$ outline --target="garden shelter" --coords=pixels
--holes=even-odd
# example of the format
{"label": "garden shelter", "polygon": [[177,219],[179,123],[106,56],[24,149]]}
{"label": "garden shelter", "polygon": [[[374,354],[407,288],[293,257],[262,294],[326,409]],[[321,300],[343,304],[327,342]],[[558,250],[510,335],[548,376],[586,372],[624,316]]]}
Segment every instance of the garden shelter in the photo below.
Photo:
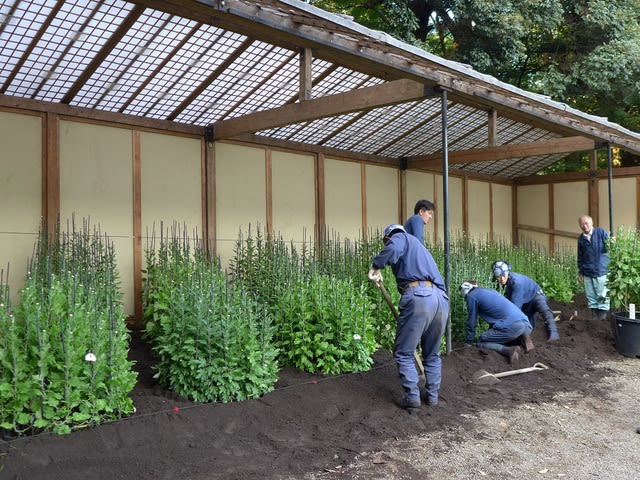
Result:
{"label": "garden shelter", "polygon": [[[161,223],[179,222],[201,233],[223,259],[230,257],[239,230],[253,223],[298,242],[332,231],[352,238],[408,216],[417,198],[431,198],[441,207],[428,233],[435,239],[445,239],[451,230],[513,241],[533,240],[553,249],[575,244],[577,216],[589,212],[597,223],[638,225],[640,214],[639,170],[634,168],[598,171],[595,159],[597,149],[621,149],[640,156],[640,134],[545,97],[516,88],[459,63],[449,61],[297,0],[4,0],[0,2],[0,112],[0,200],[4,204],[0,237],[1,264],[12,263],[10,282],[17,289],[42,218],[49,229],[73,216],[93,218],[115,241],[128,312],[139,320],[144,242]],[[543,178],[537,172],[575,151],[592,151],[591,171]]]}

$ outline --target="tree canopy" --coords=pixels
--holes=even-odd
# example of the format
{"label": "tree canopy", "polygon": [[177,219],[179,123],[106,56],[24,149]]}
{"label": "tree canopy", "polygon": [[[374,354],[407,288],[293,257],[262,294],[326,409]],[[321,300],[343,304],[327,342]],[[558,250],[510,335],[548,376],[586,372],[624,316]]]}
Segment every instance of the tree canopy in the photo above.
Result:
{"label": "tree canopy", "polygon": [[[477,70],[529,91],[544,94],[588,113],[604,117],[634,131],[640,131],[640,0],[328,0],[311,0],[311,4],[327,10],[352,16],[355,21],[370,28],[384,31],[397,38],[445,58],[467,64]],[[637,158],[622,154],[622,165],[640,164]]]}

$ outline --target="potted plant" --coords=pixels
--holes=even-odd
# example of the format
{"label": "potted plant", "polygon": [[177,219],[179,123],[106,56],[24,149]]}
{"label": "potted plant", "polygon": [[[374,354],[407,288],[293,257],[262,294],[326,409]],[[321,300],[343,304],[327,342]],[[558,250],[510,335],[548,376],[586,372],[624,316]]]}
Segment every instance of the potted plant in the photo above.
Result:
{"label": "potted plant", "polygon": [[636,319],[635,306],[640,307],[640,247],[639,230],[632,228],[626,229],[622,227],[617,230],[615,237],[609,241],[608,250],[610,260],[607,278],[616,348],[621,355],[636,357],[640,356],[640,319]]}

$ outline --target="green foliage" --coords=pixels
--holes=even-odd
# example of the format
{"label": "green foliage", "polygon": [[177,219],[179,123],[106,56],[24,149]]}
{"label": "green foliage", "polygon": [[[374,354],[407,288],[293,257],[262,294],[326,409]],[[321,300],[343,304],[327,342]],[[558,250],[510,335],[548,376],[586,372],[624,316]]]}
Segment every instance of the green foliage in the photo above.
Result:
{"label": "green foliage", "polygon": [[96,231],[90,233],[86,222],[82,231],[55,235],[50,239],[44,234],[40,235],[15,315],[10,308],[8,296],[3,299],[0,311],[0,366],[0,427],[20,433],[44,430],[67,434],[71,429],[96,424],[132,413],[134,409],[129,394],[135,385],[136,375],[128,358],[129,335],[125,325],[113,248],[107,238]]}
{"label": "green foliage", "polygon": [[269,238],[259,230],[253,235],[250,228],[246,237],[240,234],[230,269],[234,280],[253,292],[260,301],[267,305],[274,318],[276,330],[276,343],[281,353],[279,360],[281,364],[295,367],[314,373],[334,374],[368,370],[372,364],[371,355],[377,348],[374,310],[377,304],[370,299],[371,287],[366,280],[369,259],[366,243],[355,244],[335,238],[312,247],[305,240],[299,248],[292,243],[288,246],[281,239]]}
{"label": "green foliage", "polygon": [[384,31],[397,38],[413,44],[416,40],[413,32],[418,28],[418,20],[409,7],[407,0],[384,0],[372,1],[334,0],[311,0],[311,4],[325,10],[350,16],[358,23],[372,29]]}
{"label": "green foliage", "polygon": [[283,363],[309,372],[320,372],[324,374],[337,374],[368,370],[372,364],[371,355],[377,346],[375,342],[370,313],[372,308],[365,291],[364,285],[354,285],[351,280],[335,279],[320,273],[310,277],[308,282],[297,279],[292,282],[279,286],[279,301],[273,306]]}
{"label": "green foliage", "polygon": [[[298,367],[311,372],[318,371],[336,373],[326,367],[327,361],[319,358],[325,354],[331,356],[330,363],[335,363],[337,357],[332,343],[348,341],[350,335],[371,331],[373,341],[367,347],[371,353],[376,346],[392,350],[395,338],[395,319],[377,287],[367,279],[366,273],[370,267],[372,259],[383,248],[381,232],[372,232],[357,242],[335,238],[319,243],[313,248],[304,244],[300,255],[292,244],[288,249],[281,240],[265,239],[265,235],[257,234],[239,238],[231,269],[235,279],[253,290],[261,301],[267,303],[275,318],[277,343],[281,352],[281,363]],[[531,277],[540,284],[549,299],[568,303],[580,290],[575,253],[559,251],[550,256],[539,246],[534,243],[516,247],[504,242],[479,241],[460,236],[450,242],[450,296],[452,341],[464,341],[466,326],[466,305],[458,289],[463,280],[475,279],[481,287],[496,288],[489,266],[497,259],[507,259],[513,266],[514,270]],[[392,270],[386,267],[382,272],[385,285],[395,305],[400,300]],[[427,245],[444,277],[445,248],[440,242]],[[345,331],[344,318],[350,318],[352,323],[361,319],[363,327],[345,332],[339,339],[334,332]],[[344,308],[346,313],[338,314],[335,308]],[[365,304],[359,305],[359,296],[363,296]],[[346,371],[355,371],[362,368],[354,366]],[[322,343],[323,335],[331,342]]]}
{"label": "green foliage", "polygon": [[640,235],[637,229],[627,229],[620,227],[614,238],[610,238],[607,247],[610,260],[608,270],[608,287],[611,304],[614,309],[627,309],[630,303],[640,305]]}
{"label": "green foliage", "polygon": [[196,244],[192,254],[189,238],[174,229],[173,237],[163,237],[157,251],[151,246],[146,249],[147,274],[144,289],[144,298],[146,323],[145,332],[152,345],[152,351],[158,359],[156,376],[162,386],[195,401],[204,402],[220,401],[225,402],[256,398],[273,389],[277,376],[276,350],[272,341],[274,331],[271,314],[240,286],[230,284],[215,259],[210,258],[201,246]]}

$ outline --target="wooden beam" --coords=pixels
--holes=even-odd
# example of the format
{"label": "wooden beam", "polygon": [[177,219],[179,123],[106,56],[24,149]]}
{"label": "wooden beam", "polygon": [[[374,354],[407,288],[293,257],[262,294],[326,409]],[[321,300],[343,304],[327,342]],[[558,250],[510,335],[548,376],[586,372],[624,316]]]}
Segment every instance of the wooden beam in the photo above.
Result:
{"label": "wooden beam", "polygon": [[[555,227],[555,217],[554,213],[555,209],[555,201],[554,199],[555,187],[553,183],[548,183],[548,222],[549,228],[553,230]],[[548,244],[548,250],[552,255],[555,251],[555,232],[551,232],[549,235]]]}
{"label": "wooden beam", "polygon": [[[513,144],[462,151],[449,151],[449,164],[455,164],[502,160],[548,154],[575,152],[594,149],[595,141],[584,137],[578,136],[574,137],[566,137],[540,142]],[[441,161],[442,153],[436,153],[431,155],[408,158],[408,168],[418,168],[432,166]]]}
{"label": "wooden beam", "polygon": [[399,221],[403,222],[409,217],[407,207],[407,188],[406,169],[398,169],[398,183],[399,205],[399,210],[398,215]]}
{"label": "wooden beam", "polygon": [[[640,177],[636,177],[636,228],[640,229]],[[611,235],[615,235],[615,232],[611,232],[610,231]]]}
{"label": "wooden beam", "polygon": [[489,183],[489,238],[492,243],[495,241],[494,212],[494,194],[493,183]]}
{"label": "wooden beam", "polygon": [[77,107],[64,104],[54,103],[0,94],[0,109],[3,107],[56,114],[61,116],[74,117],[79,121],[95,120],[95,121],[149,130],[200,136],[204,135],[204,128],[200,126],[162,120],[120,113],[102,111],[90,108]]}
{"label": "wooden beam", "polygon": [[267,233],[270,237],[274,235],[273,226],[273,178],[272,155],[272,150],[268,148],[265,151],[265,207],[266,227]]}
{"label": "wooden beam", "polygon": [[391,82],[387,82],[376,86],[363,88],[344,93],[322,97],[251,114],[217,122],[213,124],[214,136],[216,140],[232,138],[242,134],[251,133],[266,129],[333,116],[421,99],[425,97],[425,85],[409,80],[399,80]]}
{"label": "wooden beam", "polygon": [[56,234],[60,212],[60,167],[59,140],[60,136],[59,129],[59,116],[55,114],[45,114],[45,135],[46,141],[44,151],[45,152],[43,173],[44,175],[44,182],[45,208],[43,214],[47,224],[46,226],[48,235]]}
{"label": "wooden beam", "polygon": [[588,215],[592,217],[594,225],[599,225],[600,220],[599,209],[599,205],[600,201],[599,196],[599,182],[597,176],[596,176],[598,168],[597,162],[598,158],[597,151],[592,149],[589,156],[590,160],[590,167],[588,187]]}
{"label": "wooden beam", "polygon": [[366,188],[367,184],[366,175],[366,165],[363,161],[360,164],[360,172],[361,204],[361,215],[362,231],[362,235],[365,240],[368,238],[368,229],[367,206],[367,192]]}
{"label": "wooden beam", "polygon": [[315,244],[319,246],[324,241],[326,232],[326,221],[325,198],[325,159],[324,155],[320,153],[315,156],[314,166],[315,180],[315,205],[316,209],[315,236]]}
{"label": "wooden beam", "polygon": [[516,230],[524,230],[551,235],[577,239],[579,233],[561,230],[550,228],[538,227],[529,225],[521,224],[516,224]]}
{"label": "wooden beam", "polygon": [[216,165],[215,146],[212,141],[205,140],[204,144],[205,154],[205,167],[206,173],[205,186],[206,210],[206,233],[208,252],[214,257],[217,253],[217,229],[216,198]]}
{"label": "wooden beam", "polygon": [[142,245],[142,196],[141,141],[141,132],[135,129],[132,133],[132,178],[133,204],[132,208],[133,212],[133,243],[132,247],[133,251],[134,307],[134,317],[131,321],[132,325],[139,327],[143,326],[143,315],[142,292],[143,288],[142,271],[142,260],[144,255]]}
{"label": "wooden beam", "polygon": [[497,144],[497,109],[491,109],[488,113],[488,147],[495,147]]}
{"label": "wooden beam", "polygon": [[300,68],[299,75],[299,101],[308,100],[312,99],[312,87],[313,83],[312,68],[312,61],[313,59],[311,50],[307,48],[303,48],[300,52],[299,61]]}

